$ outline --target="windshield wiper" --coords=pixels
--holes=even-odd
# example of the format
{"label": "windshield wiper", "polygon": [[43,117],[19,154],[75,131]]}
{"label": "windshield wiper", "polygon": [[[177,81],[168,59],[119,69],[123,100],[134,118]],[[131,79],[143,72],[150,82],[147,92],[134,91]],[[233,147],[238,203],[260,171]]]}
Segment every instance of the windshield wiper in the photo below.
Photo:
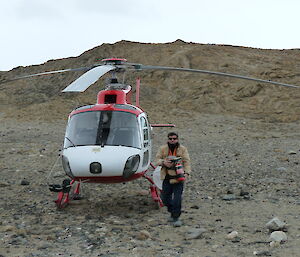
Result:
{"label": "windshield wiper", "polygon": [[[64,137],[72,144],[72,147],[76,147],[76,146],[68,137]],[[71,146],[67,147],[64,149],[71,147]]]}

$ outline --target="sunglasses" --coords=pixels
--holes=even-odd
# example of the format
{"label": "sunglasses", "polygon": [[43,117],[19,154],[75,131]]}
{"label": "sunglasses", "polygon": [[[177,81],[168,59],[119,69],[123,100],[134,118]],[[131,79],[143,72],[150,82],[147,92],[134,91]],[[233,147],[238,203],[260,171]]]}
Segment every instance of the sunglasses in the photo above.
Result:
{"label": "sunglasses", "polygon": [[167,139],[172,140],[177,140],[179,138],[175,137],[170,137]]}

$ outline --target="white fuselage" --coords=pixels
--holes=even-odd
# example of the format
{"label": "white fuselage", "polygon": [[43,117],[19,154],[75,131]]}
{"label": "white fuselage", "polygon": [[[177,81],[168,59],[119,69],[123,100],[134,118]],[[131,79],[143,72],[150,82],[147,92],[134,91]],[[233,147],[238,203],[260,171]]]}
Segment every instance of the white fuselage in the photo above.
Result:
{"label": "white fuselage", "polygon": [[[73,114],[69,120],[66,132],[64,146],[62,153],[62,158],[64,169],[67,175],[78,180],[86,179],[92,182],[97,182],[104,183],[128,181],[138,177],[147,170],[150,164],[151,154],[151,144],[150,127],[145,113],[140,111],[137,113],[132,113],[121,109],[103,110],[99,108],[102,106],[96,106],[86,111],[86,110]],[[125,108],[135,108],[126,104]]]}
{"label": "white fuselage", "polygon": [[[74,177],[81,177],[114,176],[122,176],[124,168],[126,162],[129,157],[134,155],[138,155],[142,158],[140,149],[130,147],[118,146],[79,146],[77,147],[72,147],[68,148],[63,151],[63,155],[68,159],[70,165],[71,171]],[[90,163],[97,162],[101,163],[102,169],[101,173],[97,174],[92,174],[90,171]],[[146,167],[142,167],[142,162],[140,162],[138,168],[136,172],[141,172]]]}

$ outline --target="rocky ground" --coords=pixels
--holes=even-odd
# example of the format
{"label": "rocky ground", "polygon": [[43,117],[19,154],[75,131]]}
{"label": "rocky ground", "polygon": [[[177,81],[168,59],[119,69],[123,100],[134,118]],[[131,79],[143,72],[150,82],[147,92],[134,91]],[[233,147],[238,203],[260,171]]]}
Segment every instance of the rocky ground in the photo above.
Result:
{"label": "rocky ground", "polygon": [[[194,114],[181,119],[177,124],[176,131],[180,133],[181,142],[188,147],[192,159],[193,175],[186,185],[184,196],[184,212],[182,216],[183,226],[175,229],[166,221],[168,216],[165,208],[157,209],[147,191],[148,182],[142,179],[124,184],[104,185],[85,184],[83,188],[84,199],[72,202],[66,209],[57,210],[54,205],[56,195],[48,190],[47,183],[59,182],[63,179],[62,170],[59,163],[52,169],[58,155],[64,133],[65,121],[48,122],[44,121],[20,121],[1,117],[1,191],[0,252],[1,256],[144,256],[256,256],[299,256],[300,231],[299,222],[300,205],[299,194],[299,122],[287,123],[272,123],[226,115],[214,115]],[[283,229],[288,237],[287,241],[275,246],[270,246],[270,232],[265,224],[276,216],[288,225]],[[161,143],[165,141],[167,129],[154,129],[154,153]],[[234,231],[239,232],[236,237],[228,238],[228,234]]]}

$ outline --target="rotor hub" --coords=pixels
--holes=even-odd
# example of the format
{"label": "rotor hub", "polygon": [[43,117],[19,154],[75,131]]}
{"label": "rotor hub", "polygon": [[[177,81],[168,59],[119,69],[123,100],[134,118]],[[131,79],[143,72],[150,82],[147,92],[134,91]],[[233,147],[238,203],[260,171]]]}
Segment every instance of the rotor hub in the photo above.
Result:
{"label": "rotor hub", "polygon": [[108,58],[100,60],[106,65],[121,65],[125,63],[126,61],[127,63],[127,60],[122,58]]}

